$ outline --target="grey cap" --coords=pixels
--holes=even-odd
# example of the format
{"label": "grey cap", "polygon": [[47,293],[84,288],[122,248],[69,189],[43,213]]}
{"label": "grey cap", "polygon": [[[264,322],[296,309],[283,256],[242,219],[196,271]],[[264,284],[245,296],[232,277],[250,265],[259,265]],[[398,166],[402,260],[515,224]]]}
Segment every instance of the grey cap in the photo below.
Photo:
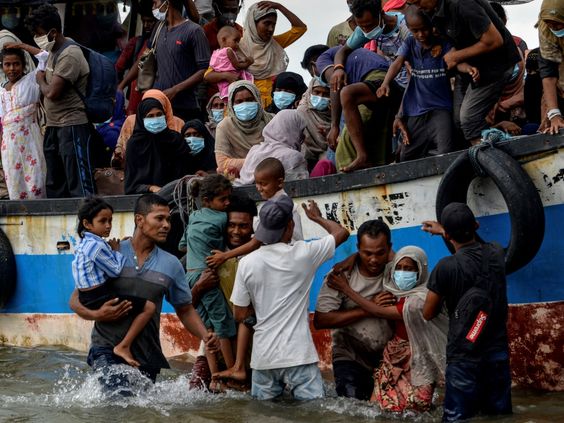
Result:
{"label": "grey cap", "polygon": [[281,241],[283,235],[288,223],[292,218],[294,204],[290,197],[286,195],[281,195],[270,199],[261,207],[259,214],[259,224],[255,234],[255,238],[264,244],[273,244]]}

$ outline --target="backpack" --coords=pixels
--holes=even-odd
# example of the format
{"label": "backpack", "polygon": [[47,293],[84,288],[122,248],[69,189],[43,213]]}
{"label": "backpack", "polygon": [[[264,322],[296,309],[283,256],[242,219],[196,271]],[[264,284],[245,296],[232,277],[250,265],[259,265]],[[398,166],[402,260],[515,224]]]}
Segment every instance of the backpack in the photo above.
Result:
{"label": "backpack", "polygon": [[482,245],[482,257],[481,270],[479,274],[475,276],[475,284],[463,294],[459,301],[451,318],[449,328],[448,340],[452,340],[456,348],[467,353],[472,353],[479,347],[483,338],[483,334],[491,315],[495,299],[493,297],[495,294],[491,287],[492,283],[489,278],[489,262],[491,251],[490,246]]}
{"label": "backpack", "polygon": [[64,49],[71,45],[77,45],[81,50],[89,66],[90,70],[88,77],[85,95],[80,92],[74,84],[71,85],[85,105],[86,113],[88,118],[91,123],[101,123],[106,121],[113,116],[115,97],[117,89],[117,74],[114,66],[110,59],[95,51],[79,44],[73,41],[67,41],[56,54],[53,61],[53,70],[60,54]]}

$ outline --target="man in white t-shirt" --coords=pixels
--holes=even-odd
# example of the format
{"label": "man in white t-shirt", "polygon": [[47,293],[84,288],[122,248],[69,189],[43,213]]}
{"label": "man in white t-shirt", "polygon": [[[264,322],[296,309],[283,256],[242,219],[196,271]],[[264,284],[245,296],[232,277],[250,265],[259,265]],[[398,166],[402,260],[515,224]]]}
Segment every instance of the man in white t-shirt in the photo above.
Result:
{"label": "man in white t-shirt", "polygon": [[242,321],[254,309],[256,321],[251,361],[252,375],[252,396],[262,400],[272,399],[281,395],[286,386],[295,399],[304,400],[320,398],[324,395],[321,374],[317,364],[319,360],[309,328],[308,309],[309,294],[315,272],[321,264],[333,257],[336,247],[345,241],[349,235],[348,231],[335,222],[322,218],[316,203],[312,201],[304,207],[307,217],[322,226],[330,234],[320,239],[309,242],[299,241],[289,245],[294,227],[292,216],[293,202],[288,196],[277,196],[266,202],[260,210],[260,223],[254,236],[265,245],[240,260],[231,300],[234,305],[234,316],[237,321]]}

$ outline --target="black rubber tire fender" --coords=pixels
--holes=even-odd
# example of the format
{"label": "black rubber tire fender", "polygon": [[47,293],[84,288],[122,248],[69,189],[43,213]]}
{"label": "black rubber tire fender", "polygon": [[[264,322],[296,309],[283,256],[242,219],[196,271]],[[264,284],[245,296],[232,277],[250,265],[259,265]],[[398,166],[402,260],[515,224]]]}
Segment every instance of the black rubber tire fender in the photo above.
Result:
{"label": "black rubber tire fender", "polygon": [[7,303],[12,297],[15,291],[17,278],[17,273],[15,257],[9,240],[4,232],[0,228],[0,310],[4,308]]}
{"label": "black rubber tire fender", "polygon": [[[544,238],[545,224],[544,209],[537,189],[528,175],[517,161],[505,152],[496,148],[490,147],[478,151],[476,157],[483,170],[493,181],[501,193],[507,206],[511,223],[511,234],[509,244],[505,249],[506,274],[510,274],[527,265],[535,256],[539,250]],[[444,208],[452,202],[467,202],[468,190],[471,182],[477,176],[467,153],[463,153],[452,163],[443,176],[438,189],[436,201],[436,211],[438,221]],[[446,241],[447,245],[452,252],[452,245]]]}

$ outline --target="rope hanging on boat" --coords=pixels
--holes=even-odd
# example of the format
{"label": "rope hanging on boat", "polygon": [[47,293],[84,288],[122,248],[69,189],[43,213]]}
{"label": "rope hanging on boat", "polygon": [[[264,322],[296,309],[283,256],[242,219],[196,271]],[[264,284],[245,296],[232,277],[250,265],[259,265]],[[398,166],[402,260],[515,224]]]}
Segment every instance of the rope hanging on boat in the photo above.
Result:
{"label": "rope hanging on boat", "polygon": [[511,139],[511,136],[504,132],[498,129],[490,128],[482,131],[482,140],[479,144],[472,146],[468,149],[468,154],[472,167],[477,175],[481,177],[487,176],[487,174],[484,170],[482,166],[479,162],[477,157],[479,151],[489,148],[493,148],[497,144],[502,141]]}
{"label": "rope hanging on boat", "polygon": [[173,191],[172,200],[178,209],[182,223],[185,227],[187,224],[186,218],[194,211],[198,209],[196,199],[191,194],[191,185],[193,181],[202,179],[201,177],[194,175],[186,175],[177,181]]}

